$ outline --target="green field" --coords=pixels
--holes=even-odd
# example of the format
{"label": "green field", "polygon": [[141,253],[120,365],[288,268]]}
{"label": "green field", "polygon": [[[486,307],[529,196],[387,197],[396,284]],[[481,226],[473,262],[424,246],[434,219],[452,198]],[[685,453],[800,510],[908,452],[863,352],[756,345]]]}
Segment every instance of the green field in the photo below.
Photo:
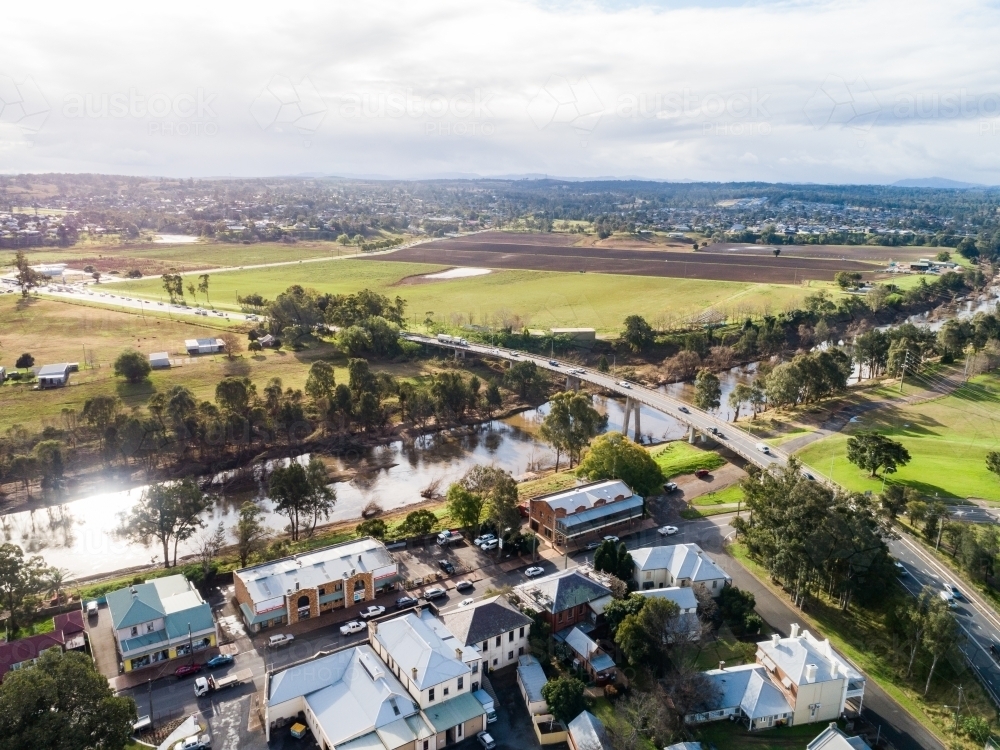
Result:
{"label": "green field", "polygon": [[698,496],[692,500],[692,505],[704,508],[710,508],[713,506],[736,504],[743,499],[744,495],[742,487],[738,483],[723,489]]}
{"label": "green field", "polygon": [[874,429],[902,443],[911,454],[911,462],[896,473],[889,475],[888,480],[917,489],[928,497],[1000,499],[1000,480],[986,469],[985,458],[988,451],[1000,449],[1000,377],[992,374],[976,377],[949,396],[918,404],[897,406],[890,404],[866,415],[857,423],[851,424],[842,432],[811,444],[797,455],[802,461],[826,476],[832,475],[835,481],[851,490],[880,492],[883,478],[872,479],[846,460],[846,443],[848,436],[861,429]]}
{"label": "green field", "polygon": [[651,454],[656,463],[660,466],[666,479],[685,474],[690,474],[699,469],[703,468],[711,470],[723,466],[726,462],[718,453],[701,449],[684,441],[674,441],[659,449],[654,449]]}
{"label": "green field", "polygon": [[[490,321],[501,309],[516,314],[533,327],[570,326],[593,327],[605,332],[616,331],[626,316],[641,312],[649,321],[665,314],[675,321],[713,306],[741,305],[753,309],[781,310],[798,301],[810,290],[805,287],[617,275],[564,273],[512,270],[495,271],[489,275],[424,283],[399,283],[402,279],[434,273],[447,266],[369,260],[344,260],[213,274],[210,281],[210,298],[214,306],[235,311],[237,294],[259,293],[270,300],[295,283],[327,293],[349,293],[366,287],[394,297],[398,295],[407,300],[411,321],[422,322],[428,312],[433,312],[434,319],[448,324],[455,313],[478,324]],[[132,295],[158,300],[167,299],[158,277],[114,284]]]}

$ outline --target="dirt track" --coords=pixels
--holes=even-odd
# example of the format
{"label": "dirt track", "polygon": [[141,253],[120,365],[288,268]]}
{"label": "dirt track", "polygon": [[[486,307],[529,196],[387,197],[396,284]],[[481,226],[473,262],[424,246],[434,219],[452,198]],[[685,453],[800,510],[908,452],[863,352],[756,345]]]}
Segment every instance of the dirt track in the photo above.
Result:
{"label": "dirt track", "polygon": [[764,283],[796,284],[806,280],[832,280],[838,271],[857,271],[869,278],[876,270],[871,263],[849,260],[742,254],[738,256],[731,252],[715,253],[704,250],[696,253],[614,248],[578,247],[565,244],[567,239],[556,235],[522,235],[490,232],[467,237],[435,241],[381,256],[380,260],[486,267],[501,269],[518,269],[563,272],[585,272]]}

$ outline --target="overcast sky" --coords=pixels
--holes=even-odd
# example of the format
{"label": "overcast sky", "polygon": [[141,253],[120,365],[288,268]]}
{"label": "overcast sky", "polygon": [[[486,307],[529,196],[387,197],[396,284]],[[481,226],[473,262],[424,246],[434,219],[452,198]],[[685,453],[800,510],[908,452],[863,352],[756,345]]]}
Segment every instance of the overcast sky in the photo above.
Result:
{"label": "overcast sky", "polygon": [[872,182],[933,176],[1000,185],[1000,7],[975,0],[871,2],[549,2],[446,0],[265,3],[173,0],[169,3],[7,3],[0,28],[0,172],[69,171],[205,177],[312,173],[401,177],[543,174],[579,178],[609,176],[657,179]]}

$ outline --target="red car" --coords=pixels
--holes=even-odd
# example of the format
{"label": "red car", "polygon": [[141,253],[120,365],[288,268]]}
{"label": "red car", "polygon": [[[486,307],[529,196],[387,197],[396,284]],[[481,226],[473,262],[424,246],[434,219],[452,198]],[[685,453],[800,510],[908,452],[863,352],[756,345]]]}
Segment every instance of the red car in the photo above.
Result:
{"label": "red car", "polygon": [[709,470],[704,468],[696,470],[695,475],[698,478],[704,478],[709,476]]}
{"label": "red car", "polygon": [[176,669],[174,673],[176,677],[181,678],[196,674],[202,671],[203,666],[200,664],[189,664],[180,666]]}
{"label": "red car", "polygon": [[519,504],[517,506],[517,510],[520,517],[525,518],[529,518],[529,511],[527,505]]}

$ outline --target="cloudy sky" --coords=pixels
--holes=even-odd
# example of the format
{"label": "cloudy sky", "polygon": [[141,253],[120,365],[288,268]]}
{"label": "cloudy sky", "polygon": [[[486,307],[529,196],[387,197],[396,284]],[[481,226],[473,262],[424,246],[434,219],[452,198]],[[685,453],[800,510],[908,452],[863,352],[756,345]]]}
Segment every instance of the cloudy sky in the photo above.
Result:
{"label": "cloudy sky", "polygon": [[90,3],[19,3],[6,6],[0,33],[0,172],[93,172],[204,177],[313,173],[397,177],[542,174],[580,178],[609,176],[657,179],[872,182],[935,176],[976,183],[1000,184],[1000,6],[973,0],[831,2],[616,2],[423,0],[419,2],[217,2],[121,3],[97,1]]}

